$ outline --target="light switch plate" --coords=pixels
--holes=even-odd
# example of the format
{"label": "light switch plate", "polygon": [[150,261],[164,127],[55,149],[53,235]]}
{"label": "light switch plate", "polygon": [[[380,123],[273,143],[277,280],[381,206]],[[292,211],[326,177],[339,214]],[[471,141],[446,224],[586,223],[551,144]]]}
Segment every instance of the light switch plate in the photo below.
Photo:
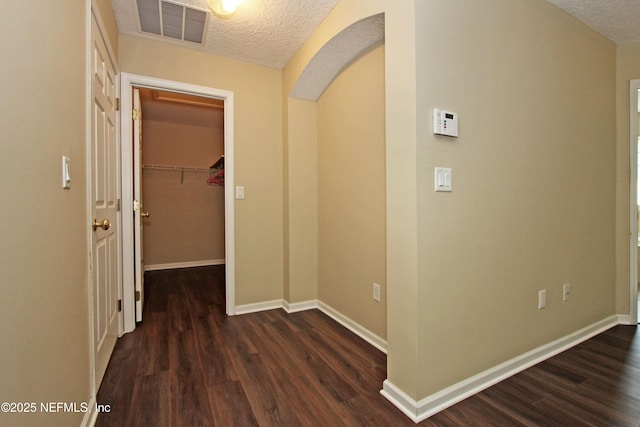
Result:
{"label": "light switch plate", "polygon": [[452,169],[448,168],[436,167],[435,170],[435,192],[452,192]]}
{"label": "light switch plate", "polygon": [[62,185],[63,189],[70,189],[71,184],[70,169],[70,158],[66,156],[62,156]]}
{"label": "light switch plate", "polygon": [[243,186],[236,186],[236,199],[241,200],[245,198],[245,190]]}

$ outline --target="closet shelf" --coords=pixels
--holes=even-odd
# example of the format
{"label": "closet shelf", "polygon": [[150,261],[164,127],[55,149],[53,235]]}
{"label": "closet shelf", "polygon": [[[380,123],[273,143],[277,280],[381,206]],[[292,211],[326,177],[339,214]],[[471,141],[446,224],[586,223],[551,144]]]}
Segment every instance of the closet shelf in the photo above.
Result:
{"label": "closet shelf", "polygon": [[158,170],[169,170],[173,171],[173,170],[177,171],[200,172],[209,172],[211,168],[189,167],[176,166],[160,165],[142,165],[143,169]]}

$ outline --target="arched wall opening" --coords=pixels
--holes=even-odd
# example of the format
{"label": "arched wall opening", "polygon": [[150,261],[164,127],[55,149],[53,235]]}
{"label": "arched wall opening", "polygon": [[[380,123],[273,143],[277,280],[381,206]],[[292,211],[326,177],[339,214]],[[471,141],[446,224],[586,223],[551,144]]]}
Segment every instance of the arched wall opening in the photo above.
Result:
{"label": "arched wall opening", "polygon": [[345,27],[319,48],[300,73],[286,99],[284,159],[284,182],[285,278],[284,301],[290,311],[304,308],[313,300],[325,312],[341,321],[381,350],[386,351],[386,195],[385,172],[385,99],[384,14],[375,14]]}
{"label": "arched wall opening", "polygon": [[[416,50],[415,5],[397,2],[362,0],[341,1],[283,70],[283,292],[284,306],[289,312],[317,307],[387,354],[387,381],[412,396],[417,396],[418,350],[418,252],[417,183]],[[338,307],[330,307],[321,301],[326,296],[319,281],[324,280],[321,268],[324,234],[322,205],[326,191],[321,189],[323,155],[319,152],[318,143],[323,137],[324,118],[319,119],[325,108],[317,100],[344,70],[375,51],[378,46],[383,50],[383,97],[384,149],[384,187],[379,189],[385,192],[384,262],[386,273],[381,299],[385,316],[383,329],[366,320],[354,319],[358,313],[341,300],[333,302]],[[372,304],[372,283],[359,284],[364,305]],[[378,29],[367,33],[375,35],[363,43],[356,29],[370,26]],[[330,66],[326,60],[335,49],[343,59]],[[358,191],[358,187],[343,185],[338,190],[341,194]],[[342,38],[360,40],[359,48],[353,48],[358,42],[342,43]],[[348,121],[354,114],[346,107],[343,119]],[[352,102],[348,97],[338,97],[336,101],[342,109],[344,100]],[[350,135],[344,131],[340,136],[349,140]],[[348,55],[343,52],[347,45],[352,48]]]}
{"label": "arched wall opening", "polygon": [[317,101],[341,71],[369,50],[384,42],[384,14],[380,13],[360,20],[352,24],[337,34],[323,46],[308,63],[299,77],[289,96],[293,98],[313,101]]}

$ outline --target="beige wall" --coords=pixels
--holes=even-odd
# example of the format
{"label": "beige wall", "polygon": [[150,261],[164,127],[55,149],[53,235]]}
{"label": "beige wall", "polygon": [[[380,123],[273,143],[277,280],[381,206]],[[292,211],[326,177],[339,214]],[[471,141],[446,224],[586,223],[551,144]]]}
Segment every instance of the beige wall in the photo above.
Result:
{"label": "beige wall", "polygon": [[[493,366],[591,324],[615,313],[615,167],[615,45],[547,2],[498,0],[463,5],[443,0],[417,3],[418,129],[419,291],[419,396],[424,397]],[[431,134],[431,111],[435,106],[458,112],[460,121],[460,137],[453,140]],[[434,166],[453,167],[453,193],[443,194],[432,191]],[[571,302],[562,303],[562,283],[572,283]],[[539,289],[547,289],[547,309],[537,310]]]}
{"label": "beige wall", "polygon": [[121,36],[119,44],[119,59],[121,70],[125,72],[217,88],[234,92],[235,104],[235,184],[245,186],[246,199],[235,202],[236,286],[236,304],[240,305],[282,298],[283,266],[282,165],[282,122],[281,71],[147,40]]}
{"label": "beige wall", "polygon": [[385,17],[386,144],[387,202],[387,379],[411,397],[418,400],[420,362],[418,348],[420,340],[418,318],[421,308],[418,299],[418,223],[417,152],[419,141],[417,133],[417,106],[416,31],[419,25],[416,19],[416,1],[394,2],[388,1]]}
{"label": "beige wall", "polygon": [[[386,210],[387,248],[386,253],[387,283],[387,315],[388,375],[409,394],[415,396],[417,372],[417,240],[416,145],[415,22],[413,1],[399,1],[342,0],[287,65],[283,71],[283,96],[287,97],[303,70],[319,49],[341,31],[362,19],[385,12],[385,31],[386,155]],[[285,131],[284,139],[286,166],[285,179],[291,181],[291,155],[295,145],[305,143]],[[299,112],[290,112],[289,104],[285,102],[283,114],[287,130],[295,126],[291,122]],[[291,270],[296,267],[285,259],[285,268]],[[308,221],[307,227],[311,229],[318,224]],[[290,199],[287,206],[294,206]],[[290,210],[289,215],[297,213]]]}
{"label": "beige wall", "polygon": [[630,210],[629,164],[630,154],[629,148],[630,124],[630,89],[629,84],[630,80],[640,79],[640,42],[631,44],[621,44],[617,46],[617,86],[616,90],[617,102],[617,119],[616,200],[616,311],[621,314],[629,314],[630,264],[629,252]]}
{"label": "beige wall", "polygon": [[[354,0],[341,2],[283,71],[285,95],[316,51],[341,29],[382,9],[385,13],[387,240],[387,311],[388,379],[417,400],[507,360],[615,314],[616,244],[614,235],[616,180],[615,118],[616,46],[547,2],[499,0],[464,5],[443,0],[369,3]],[[460,137],[454,141],[432,135],[432,108],[452,109],[460,114]],[[433,171],[435,166],[453,167],[454,192],[447,194],[433,192]],[[547,309],[537,310],[538,290],[547,289]],[[562,284],[572,283],[572,300],[561,303]],[[319,224],[323,224],[322,197],[319,197]]]}
{"label": "beige wall", "polygon": [[381,11],[381,1],[360,0],[356,1],[340,1],[319,28],[294,56],[283,70],[282,97],[288,101],[283,103],[283,223],[284,245],[283,272],[285,302],[296,303],[314,300],[318,297],[318,193],[318,157],[317,146],[318,130],[317,103],[289,98],[292,89],[296,83],[298,77],[308,62],[319,49],[336,34],[347,26],[366,16],[373,15]]}
{"label": "beige wall", "polygon": [[[354,62],[337,77],[318,101],[318,293],[319,299],[382,338],[386,338],[386,244],[385,149],[384,46],[380,45]],[[381,303],[372,299],[372,283],[381,285]]]}
{"label": "beige wall", "polygon": [[284,206],[285,224],[285,266],[284,298],[289,303],[298,303],[318,299],[318,151],[318,141],[317,104],[313,102],[289,98],[288,103],[289,108],[288,133],[291,143],[284,152],[286,168],[284,186],[287,197]]}
{"label": "beige wall", "polygon": [[[3,402],[89,401],[90,392],[88,290],[86,156],[86,65],[85,44],[88,12],[84,1],[71,1],[62,8],[56,3],[11,2],[4,4],[0,20],[0,56],[3,64],[0,68],[0,90],[2,94],[2,112],[0,119],[0,172],[4,182],[0,187],[0,221],[2,232],[0,240],[0,269],[2,276],[0,290],[0,321],[2,325],[0,360],[0,393]],[[33,425],[68,426],[81,424],[83,413],[35,414],[12,414],[0,413],[0,426]],[[67,191],[61,188],[61,155],[71,157],[72,188]]]}
{"label": "beige wall", "polygon": [[225,260],[225,249],[224,186],[210,185],[206,182],[210,174],[206,171],[224,152],[224,129],[165,121],[143,119],[143,164],[204,168],[205,172],[169,170],[143,169],[143,208],[152,215],[144,221],[144,257],[146,266],[167,264]]}
{"label": "beige wall", "polygon": [[117,59],[118,53],[118,30],[115,17],[110,0],[91,0],[92,8],[94,10],[100,25],[105,34],[104,35],[106,41],[113,54]]}

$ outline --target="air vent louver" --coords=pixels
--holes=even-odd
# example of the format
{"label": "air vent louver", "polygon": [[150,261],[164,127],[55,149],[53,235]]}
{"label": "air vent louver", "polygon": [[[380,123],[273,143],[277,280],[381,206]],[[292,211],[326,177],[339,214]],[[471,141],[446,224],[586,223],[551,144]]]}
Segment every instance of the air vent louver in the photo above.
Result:
{"label": "air vent louver", "polygon": [[204,39],[204,33],[207,15],[207,14],[197,10],[186,8],[185,13],[185,21],[184,40],[198,43],[202,43]]}
{"label": "air vent louver", "polygon": [[208,15],[205,11],[197,9],[177,3],[163,0],[136,0],[141,31],[147,33],[178,40],[202,44],[204,41],[204,33]]}
{"label": "air vent louver", "polygon": [[161,35],[160,18],[160,8],[158,0],[137,0],[138,14],[142,31],[158,35]]}

